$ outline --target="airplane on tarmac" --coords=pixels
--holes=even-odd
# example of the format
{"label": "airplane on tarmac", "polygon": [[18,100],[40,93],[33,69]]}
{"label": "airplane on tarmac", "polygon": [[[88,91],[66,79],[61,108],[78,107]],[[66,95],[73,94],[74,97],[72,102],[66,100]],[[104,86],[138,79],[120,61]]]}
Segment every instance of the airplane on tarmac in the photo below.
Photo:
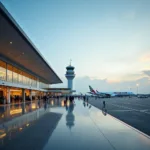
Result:
{"label": "airplane on tarmac", "polygon": [[133,96],[136,95],[131,92],[111,92],[107,93],[109,92],[106,93],[97,91],[96,89],[96,91],[90,86],[89,85],[90,92],[86,92],[93,95],[91,96],[97,96],[101,98],[105,98],[116,97],[132,96]]}
{"label": "airplane on tarmac", "polygon": [[88,93],[94,95],[92,96],[97,96],[103,98],[110,98],[111,96],[111,94],[107,93],[98,92],[96,89],[96,91],[90,86],[89,85],[90,92],[86,92]]}

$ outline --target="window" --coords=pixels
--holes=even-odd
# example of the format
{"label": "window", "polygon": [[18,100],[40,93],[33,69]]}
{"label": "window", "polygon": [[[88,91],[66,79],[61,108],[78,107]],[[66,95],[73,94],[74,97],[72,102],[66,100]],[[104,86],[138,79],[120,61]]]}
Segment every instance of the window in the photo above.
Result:
{"label": "window", "polygon": [[30,74],[29,83],[31,87],[32,85],[32,76]]}
{"label": "window", "polygon": [[22,84],[34,87],[37,87],[37,78],[25,72],[21,71],[22,70],[15,68],[17,67],[13,67],[12,65],[7,64],[7,74],[6,73],[6,63],[0,60],[0,80],[4,80],[5,82],[6,78],[7,75],[7,77],[7,81],[10,82]]}
{"label": "window", "polygon": [[6,80],[6,63],[0,60],[0,80]]}
{"label": "window", "polygon": [[18,83],[18,69],[14,67],[13,68],[13,81],[14,83]]}
{"label": "window", "polygon": [[32,85],[33,87],[37,87],[37,82],[36,79],[37,81],[36,77],[32,77]]}
{"label": "window", "polygon": [[23,84],[26,85],[26,74],[27,73],[23,72]]}
{"label": "window", "polygon": [[7,80],[8,82],[12,82],[13,77],[12,79],[13,70],[13,67],[11,65],[7,65]]}
{"label": "window", "polygon": [[22,72],[21,70],[18,70],[18,74],[19,72],[18,77],[19,84],[22,84],[23,83],[23,79]]}
{"label": "window", "polygon": [[40,88],[48,88],[50,86],[48,84],[41,82],[40,83]]}

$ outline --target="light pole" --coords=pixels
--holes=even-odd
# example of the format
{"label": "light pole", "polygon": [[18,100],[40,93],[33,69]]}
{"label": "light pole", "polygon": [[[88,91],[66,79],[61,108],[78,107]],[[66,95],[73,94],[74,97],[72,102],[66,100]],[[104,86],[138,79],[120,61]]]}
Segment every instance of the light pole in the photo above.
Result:
{"label": "light pole", "polygon": [[139,89],[139,84],[136,84],[137,88],[137,96],[138,94],[138,89],[139,91],[138,87]]}

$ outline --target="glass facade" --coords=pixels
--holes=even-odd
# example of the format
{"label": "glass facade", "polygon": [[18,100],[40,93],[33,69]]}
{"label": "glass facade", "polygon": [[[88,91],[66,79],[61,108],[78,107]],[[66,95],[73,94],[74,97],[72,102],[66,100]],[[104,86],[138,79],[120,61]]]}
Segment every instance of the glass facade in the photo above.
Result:
{"label": "glass facade", "polygon": [[6,63],[2,61],[0,61],[0,80],[4,80],[5,82],[6,78]]}
{"label": "glass facade", "polygon": [[13,83],[18,83],[18,69],[14,67],[13,68]]}
{"label": "glass facade", "polygon": [[[37,88],[37,83],[38,81],[36,77],[29,74],[9,64],[7,64],[4,62],[0,60],[0,80],[6,81],[19,84],[25,85]],[[39,88],[45,88],[49,87],[49,85],[42,82],[39,82]]]}
{"label": "glass facade", "polygon": [[8,82],[12,82],[13,76],[13,67],[11,65],[7,65],[7,80]]}
{"label": "glass facade", "polygon": [[19,72],[18,77],[18,82],[21,84],[23,84],[23,78],[22,71],[20,70],[18,70],[18,74]]}
{"label": "glass facade", "polygon": [[49,86],[49,85],[42,82],[39,82],[39,87],[42,88],[48,88]]}

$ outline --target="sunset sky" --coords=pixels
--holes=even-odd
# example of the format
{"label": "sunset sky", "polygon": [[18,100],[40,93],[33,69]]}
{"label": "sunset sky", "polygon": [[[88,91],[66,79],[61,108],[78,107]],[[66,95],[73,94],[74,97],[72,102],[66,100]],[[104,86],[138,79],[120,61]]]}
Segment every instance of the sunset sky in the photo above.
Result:
{"label": "sunset sky", "polygon": [[114,91],[128,91],[130,90],[136,93],[136,84],[139,83],[139,92],[144,93],[150,93],[150,8],[150,0],[41,0],[0,0],[36,46],[55,71],[64,82],[55,87],[67,87],[66,80],[64,76],[65,72],[65,67],[69,64],[69,60],[72,59],[72,64],[75,68],[76,77],[74,80],[74,88],[79,92],[88,92],[88,85],[91,85],[95,89],[105,92]]}

